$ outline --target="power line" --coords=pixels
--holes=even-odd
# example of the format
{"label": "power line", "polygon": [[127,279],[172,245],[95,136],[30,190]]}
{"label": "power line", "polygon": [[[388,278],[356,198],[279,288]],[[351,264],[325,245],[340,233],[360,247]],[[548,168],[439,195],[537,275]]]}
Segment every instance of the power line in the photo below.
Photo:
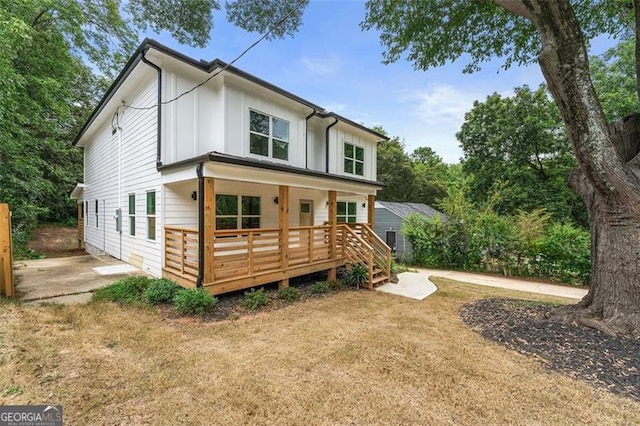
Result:
{"label": "power line", "polygon": [[[275,23],[259,38],[237,56],[230,62],[203,81],[184,92],[169,100],[160,102],[160,105],[165,105],[174,102],[204,85],[231,66],[245,55],[252,49],[266,38],[281,24],[296,12],[307,0],[300,0],[287,14]],[[150,110],[159,106],[156,104],[145,107],[137,107],[124,103],[123,103],[122,107],[136,110]]]}

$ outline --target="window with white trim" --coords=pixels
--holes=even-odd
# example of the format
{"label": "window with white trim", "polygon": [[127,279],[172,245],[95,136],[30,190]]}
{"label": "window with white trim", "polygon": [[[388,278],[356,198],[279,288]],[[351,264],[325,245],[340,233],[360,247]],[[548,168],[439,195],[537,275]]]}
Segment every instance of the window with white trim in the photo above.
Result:
{"label": "window with white trim", "polygon": [[129,194],[128,197],[128,203],[129,225],[129,232],[130,236],[135,236],[136,234],[135,219],[135,210],[136,206],[135,199],[135,194]]}
{"label": "window with white trim", "polygon": [[337,223],[357,223],[357,202],[345,202],[337,201]]}
{"label": "window with white trim", "polygon": [[89,216],[89,202],[87,201],[84,202],[85,206],[85,216],[84,226],[87,227],[89,226],[89,221],[90,223]]}
{"label": "window with white trim", "polygon": [[146,206],[147,228],[147,238],[150,240],[156,240],[156,191],[150,191],[146,193]]}
{"label": "window with white trim", "polygon": [[275,159],[288,161],[288,151],[290,139],[289,122],[283,120],[269,115],[252,110],[250,110],[249,124],[250,142],[250,153]]}
{"label": "window with white trim", "polygon": [[350,143],[344,142],[344,172],[347,173],[362,176],[364,176],[364,148]]}
{"label": "window with white trim", "polygon": [[216,194],[216,229],[243,229],[260,228],[260,222],[261,200],[259,196],[242,196],[226,194]]}

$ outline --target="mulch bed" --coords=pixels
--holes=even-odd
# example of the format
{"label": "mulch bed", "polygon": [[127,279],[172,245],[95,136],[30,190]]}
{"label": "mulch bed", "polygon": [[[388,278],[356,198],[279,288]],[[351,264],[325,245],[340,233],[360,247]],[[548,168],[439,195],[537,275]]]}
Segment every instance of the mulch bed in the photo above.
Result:
{"label": "mulch bed", "polygon": [[461,319],[484,337],[524,354],[539,357],[549,369],[586,382],[597,388],[603,388],[613,393],[640,401],[640,341],[631,339],[611,337],[599,331],[576,325],[564,324],[548,319],[557,306],[556,305],[513,299],[483,299],[466,304],[460,311]]}
{"label": "mulch bed", "polygon": [[[326,293],[312,293],[309,288],[319,281],[325,281],[327,278],[326,273],[321,272],[290,279],[289,285],[297,289],[300,295],[299,299],[292,302],[284,300],[278,298],[278,283],[267,284],[263,286],[256,287],[256,289],[263,287],[268,295],[270,300],[268,304],[256,310],[250,310],[240,305],[248,289],[238,291],[215,296],[218,300],[213,310],[201,316],[193,316],[193,318],[205,322],[213,322],[227,320],[234,320],[243,316],[256,314],[262,312],[276,310],[297,303],[303,302],[307,300],[326,297],[339,291],[356,291],[355,287],[345,286],[338,290],[333,289]],[[159,306],[164,317],[168,319],[183,319],[185,316],[175,312],[170,305]]]}

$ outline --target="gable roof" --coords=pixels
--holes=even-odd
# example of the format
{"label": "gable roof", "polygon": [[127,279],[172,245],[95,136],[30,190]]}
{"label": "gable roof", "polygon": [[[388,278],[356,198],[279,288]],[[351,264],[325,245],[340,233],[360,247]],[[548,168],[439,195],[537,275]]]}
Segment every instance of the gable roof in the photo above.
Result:
{"label": "gable roof", "polygon": [[207,73],[220,69],[238,76],[268,89],[312,109],[314,114],[321,118],[332,117],[377,137],[386,142],[388,137],[335,113],[327,111],[323,108],[294,94],[244,71],[219,59],[215,59],[211,61],[197,60],[168,47],[152,39],[145,38],[128,61],[123,69],[111,85],[85,123],[72,143],[75,146],[86,132],[107,103],[134,69],[141,61],[148,50],[153,49]]}
{"label": "gable roof", "polygon": [[411,214],[418,213],[423,215],[429,218],[438,215],[444,219],[446,215],[423,203],[410,203],[398,202],[380,201],[376,201],[376,208],[385,208],[402,219],[404,219]]}

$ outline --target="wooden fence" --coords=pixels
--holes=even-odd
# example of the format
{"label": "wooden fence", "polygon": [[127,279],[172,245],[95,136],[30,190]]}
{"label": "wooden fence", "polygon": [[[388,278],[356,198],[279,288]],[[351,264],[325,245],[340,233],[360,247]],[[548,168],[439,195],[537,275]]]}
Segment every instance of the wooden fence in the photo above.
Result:
{"label": "wooden fence", "polygon": [[8,204],[0,204],[0,295],[7,297],[13,297],[15,293],[14,288],[13,265],[11,235],[11,217]]}

